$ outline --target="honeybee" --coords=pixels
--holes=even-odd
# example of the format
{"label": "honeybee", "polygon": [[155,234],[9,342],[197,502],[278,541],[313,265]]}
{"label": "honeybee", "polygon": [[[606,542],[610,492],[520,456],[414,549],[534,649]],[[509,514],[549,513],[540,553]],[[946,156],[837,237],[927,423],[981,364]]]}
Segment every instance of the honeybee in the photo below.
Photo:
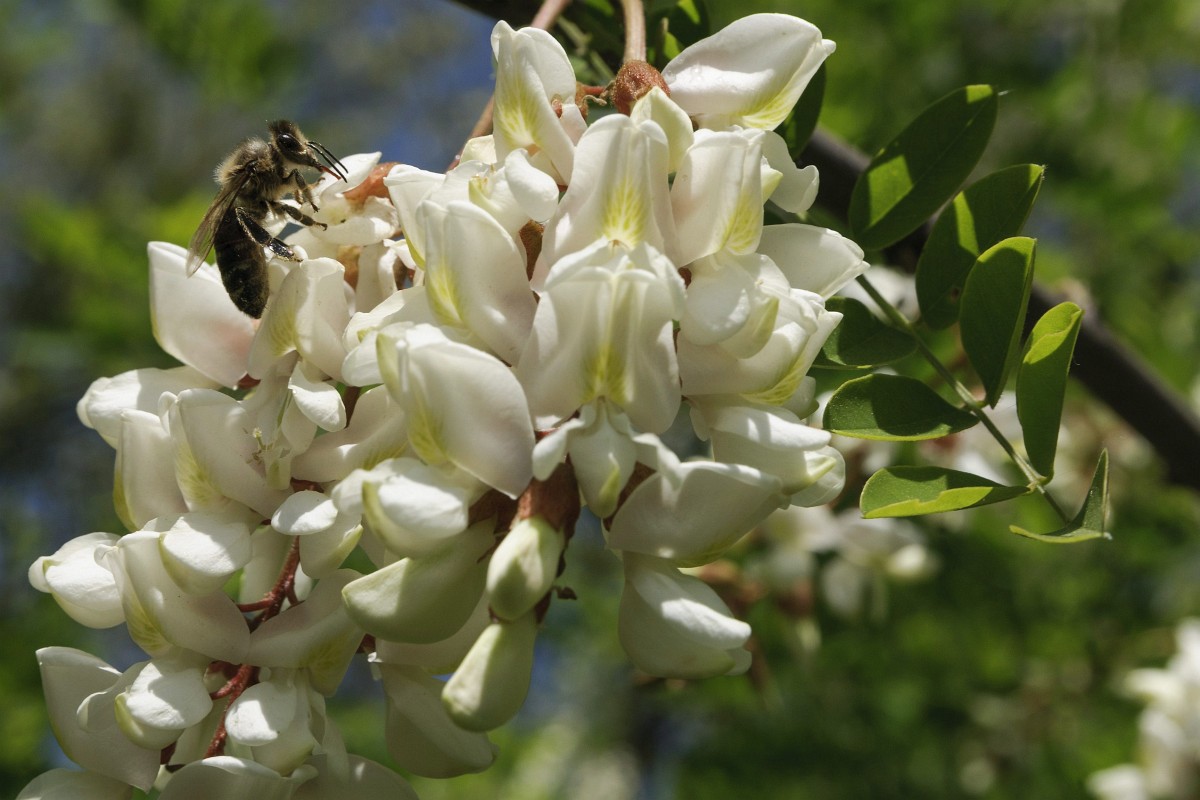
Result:
{"label": "honeybee", "polygon": [[300,173],[301,168],[310,167],[345,181],[345,165],[324,146],[305,137],[294,123],[286,120],[269,122],[270,142],[255,137],[244,141],[218,166],[215,177],[221,188],[188,245],[187,274],[193,275],[213,248],[224,286],[237,308],[255,319],[262,316],[268,294],[267,251],[289,260],[299,260],[292,248],[267,231],[264,224],[269,214],[285,214],[302,225],[326,227],[292,205],[280,201],[288,192],[299,202],[317,211],[310,188]]}

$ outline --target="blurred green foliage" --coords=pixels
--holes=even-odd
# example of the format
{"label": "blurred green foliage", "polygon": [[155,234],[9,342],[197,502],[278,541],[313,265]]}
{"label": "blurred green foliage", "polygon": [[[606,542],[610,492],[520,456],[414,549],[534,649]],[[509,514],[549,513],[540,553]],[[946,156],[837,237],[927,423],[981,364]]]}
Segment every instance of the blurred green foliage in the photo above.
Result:
{"label": "blurred green foliage", "polygon": [[[819,600],[807,618],[782,615],[766,601],[748,607],[770,672],[757,686],[745,679],[641,684],[630,674],[613,630],[620,571],[590,531],[573,541],[567,579],[582,599],[553,606],[528,709],[495,737],[504,750],[492,771],[453,782],[419,782],[422,797],[729,797],[752,791],[761,798],[1075,797],[1088,773],[1133,757],[1137,708],[1115,688],[1129,667],[1160,663],[1171,653],[1173,624],[1200,609],[1200,512],[1194,495],[1162,487],[1155,467],[1104,411],[1074,397],[1067,424],[1078,448],[1090,454],[1101,437],[1114,453],[1115,541],[1054,549],[1007,534],[1008,523],[1048,530],[1037,509],[974,512],[963,530],[933,519],[925,531],[943,566],[926,582],[889,587],[886,616],[849,622],[830,615]],[[111,452],[73,418],[73,405],[91,380],[136,367],[168,364],[150,338],[145,277],[147,240],[186,242],[210,198],[209,170],[240,137],[257,132],[265,118],[303,115],[339,153],[383,148],[385,157],[412,160],[451,152],[482,106],[487,80],[486,22],[475,21],[469,46],[462,11],[429,1],[400,13],[385,2],[257,4],[227,0],[203,4],[149,0],[0,4],[0,162],[9,181],[0,228],[13,267],[0,274],[0,614],[6,645],[1,654],[0,795],[11,796],[51,758],[33,649],[51,644],[91,647],[97,640],[27,588],[23,573],[33,558],[88,530],[117,530],[110,506]],[[1038,274],[1105,319],[1178,388],[1187,391],[1197,379],[1200,325],[1200,8],[1190,0],[1135,4],[1108,0],[958,0],[942,3],[709,1],[713,27],[756,10],[801,13],[839,45],[828,64],[822,124],[867,151],[876,150],[931,101],[966,83],[991,83],[1004,91],[996,131],[978,175],[1012,163],[1047,164],[1047,179],[1026,231],[1039,239]],[[334,703],[351,748],[386,762],[379,691],[364,678],[361,688]],[[621,40],[613,29],[567,35],[569,48]],[[612,17],[610,4],[579,2],[596,25]],[[401,95],[418,100],[424,115],[405,110]]]}

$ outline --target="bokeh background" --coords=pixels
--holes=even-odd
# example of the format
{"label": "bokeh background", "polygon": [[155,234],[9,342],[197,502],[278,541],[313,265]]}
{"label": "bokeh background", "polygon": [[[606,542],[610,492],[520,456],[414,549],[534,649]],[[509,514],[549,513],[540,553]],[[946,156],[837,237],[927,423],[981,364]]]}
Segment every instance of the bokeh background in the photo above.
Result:
{"label": "bokeh background", "polygon": [[[485,775],[418,785],[424,798],[680,797],[849,798],[880,797],[1084,797],[1087,774],[1134,757],[1139,705],[1123,693],[1120,679],[1132,667],[1161,665],[1173,650],[1174,624],[1200,612],[1200,506],[1194,493],[1167,485],[1153,454],[1106,408],[1075,389],[1068,424],[1081,475],[1102,444],[1114,454],[1113,541],[1058,547],[1018,539],[1005,531],[1017,509],[925,521],[919,531],[937,570],[907,583],[875,575],[863,614],[835,614],[815,578],[792,605],[748,598],[745,611],[758,633],[764,670],[755,677],[692,684],[639,681],[622,658],[613,627],[620,574],[588,523],[573,542],[567,579],[581,595],[579,603],[556,603],[542,638],[530,702],[517,720],[496,734],[502,759]],[[288,117],[339,154],[380,150],[385,158],[440,170],[452,159],[490,93],[490,17],[445,1],[7,0],[0,10],[0,378],[0,796],[14,796],[34,774],[63,763],[46,723],[33,651],[48,644],[87,648],[123,668],[138,657],[124,633],[82,630],[28,585],[24,573],[34,559],[83,532],[122,530],[111,508],[112,451],[78,421],[73,407],[93,379],[140,367],[171,365],[151,338],[144,248],[151,239],[185,244],[215,191],[211,169],[241,138],[262,132],[266,119]],[[965,83],[991,83],[1007,91],[983,170],[1021,162],[1046,164],[1048,177],[1026,232],[1039,238],[1038,276],[1103,320],[1195,408],[1200,349],[1200,5],[1192,0],[988,0],[900,3],[889,0],[809,0],[803,3],[708,1],[715,25],[755,10],[780,10],[806,17],[839,45],[829,65],[822,124],[868,152],[882,145],[924,106]],[[386,763],[380,693],[361,664],[333,712],[352,748]],[[534,4],[507,3],[510,22],[528,22]],[[583,45],[585,30],[558,30],[571,49]]]}

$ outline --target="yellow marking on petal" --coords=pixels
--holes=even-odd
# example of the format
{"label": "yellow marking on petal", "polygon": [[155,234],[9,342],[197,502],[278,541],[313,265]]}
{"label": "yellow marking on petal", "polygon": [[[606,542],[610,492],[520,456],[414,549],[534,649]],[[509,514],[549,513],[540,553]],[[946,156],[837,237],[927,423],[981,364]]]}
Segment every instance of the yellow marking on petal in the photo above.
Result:
{"label": "yellow marking on petal", "polygon": [[119,519],[130,531],[135,530],[139,527],[134,521],[128,502],[128,498],[123,485],[121,459],[121,455],[118,451],[117,465],[114,471],[113,500],[114,509]]}
{"label": "yellow marking on petal", "polygon": [[434,415],[421,399],[416,399],[409,415],[408,437],[409,442],[417,455],[428,464],[436,466],[448,462],[449,458],[442,443],[442,419]]}
{"label": "yellow marking on petal", "polygon": [[456,327],[467,328],[460,313],[461,301],[459,287],[451,267],[443,262],[429,264],[426,269],[425,284],[427,295],[432,311],[440,323]]}
{"label": "yellow marking on petal", "polygon": [[765,202],[776,190],[782,181],[783,174],[775,169],[765,170],[762,181],[762,202]]}
{"label": "yellow marking on petal", "polygon": [[338,687],[342,676],[353,654],[353,649],[350,645],[352,641],[359,641],[362,637],[362,631],[356,626],[347,624],[341,635],[324,639],[306,653],[303,660],[303,665],[308,668],[313,686],[316,690],[325,694],[332,694]]}
{"label": "yellow marking on petal", "polygon": [[744,191],[739,193],[734,211],[729,218],[721,248],[737,254],[751,253],[756,247],[762,226],[763,207],[761,197],[751,197]]}
{"label": "yellow marking on petal", "polygon": [[609,472],[599,490],[599,498],[606,502],[606,507],[615,508],[617,502],[621,491],[624,487],[625,483],[620,469],[613,467]]}
{"label": "yellow marking on petal", "polygon": [[645,241],[645,218],[647,214],[646,199],[637,180],[632,176],[626,175],[617,179],[615,184],[606,196],[601,221],[601,238],[611,241],[618,241],[630,246],[634,246]]}
{"label": "yellow marking on petal", "polygon": [[535,94],[527,83],[522,80],[521,69],[498,70],[493,117],[494,133],[500,134],[503,139],[516,146],[522,146],[536,141],[539,104],[545,101],[541,94]]}
{"label": "yellow marking on petal", "polygon": [[369,470],[386,460],[402,456],[408,449],[406,445],[402,443],[398,443],[388,447],[379,447],[368,450],[366,454],[362,459],[361,468]]}
{"label": "yellow marking on petal", "polygon": [[198,462],[189,446],[185,442],[176,445],[175,456],[175,464],[176,480],[181,492],[188,502],[189,506],[209,507],[215,504],[224,505],[224,495],[210,475]]}
{"label": "yellow marking on petal", "polygon": [[740,116],[741,124],[747,127],[768,130],[773,130],[781,124],[790,112],[792,106],[786,93],[787,85],[778,88],[785,91],[778,91],[773,94],[751,99]]}
{"label": "yellow marking on petal", "polygon": [[613,346],[610,337],[605,340],[584,363],[586,389],[585,394],[585,403],[597,398],[606,398],[618,405],[626,405],[628,398],[625,364],[621,354]]}
{"label": "yellow marking on petal", "polygon": [[283,313],[284,309],[274,308],[267,321],[267,329],[266,333],[269,345],[269,352],[274,356],[280,356],[297,348],[298,336],[294,309],[289,309]]}
{"label": "yellow marking on petal", "polygon": [[766,345],[775,329],[775,323],[778,315],[779,299],[775,297],[770,297],[760,311],[752,315],[750,322],[754,327],[745,328],[737,334],[743,341],[742,345],[747,353],[756,353]]}
{"label": "yellow marking on petal", "polygon": [[161,654],[170,649],[172,645],[138,600],[128,591],[129,596],[125,598],[124,609],[126,623],[130,637],[141,648],[152,656]]}
{"label": "yellow marking on petal", "polygon": [[771,385],[757,392],[746,393],[741,396],[750,401],[779,406],[787,402],[794,394],[807,374],[807,370],[799,353],[796,358],[783,369]]}

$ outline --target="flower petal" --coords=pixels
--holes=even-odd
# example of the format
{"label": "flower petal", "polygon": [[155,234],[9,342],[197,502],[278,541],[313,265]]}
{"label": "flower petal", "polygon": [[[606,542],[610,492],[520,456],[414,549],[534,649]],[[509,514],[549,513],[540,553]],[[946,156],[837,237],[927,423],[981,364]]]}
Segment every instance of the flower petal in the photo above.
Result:
{"label": "flower petal", "polygon": [[155,338],[164,351],[225,387],[234,387],[246,373],[249,353],[255,330],[253,320],[235,307],[223,285],[215,266],[204,265],[190,278],[186,271],[187,252],[183,248],[164,242],[151,242],[148,248],[150,267],[151,319]]}
{"label": "flower petal", "polygon": [[608,537],[610,547],[659,557],[688,565],[708,563],[757,525],[772,511],[786,502],[778,478],[757,470],[734,464],[695,461],[682,463],[674,472],[659,471],[641,483],[617,511]]}
{"label": "flower petal", "polygon": [[400,767],[425,777],[444,778],[482,771],[491,765],[499,750],[484,734],[464,730],[452,721],[441,700],[445,684],[416,667],[383,663],[379,667],[388,702],[386,736],[389,752]]}
{"label": "flower petal", "polygon": [[686,48],[663,69],[662,74],[671,91],[671,98],[702,126],[720,130],[734,125],[772,130],[785,120],[821,63],[834,51],[834,42],[823,39],[815,26],[794,16],[779,14],[754,14],[737,20],[715,34]]}
{"label": "flower petal", "polygon": [[827,299],[843,286],[866,271],[869,266],[863,259],[863,251],[857,244],[832,230],[798,223],[764,226],[758,252],[768,257],[781,269],[793,288],[808,291]]}
{"label": "flower petal", "polygon": [[494,357],[472,347],[450,341],[441,330],[429,325],[401,326],[381,330],[378,340],[380,365],[386,385],[396,401],[405,409],[409,440],[415,452],[430,466],[449,462],[514,498],[526,488],[532,476],[533,428],[524,392],[508,367]]}

